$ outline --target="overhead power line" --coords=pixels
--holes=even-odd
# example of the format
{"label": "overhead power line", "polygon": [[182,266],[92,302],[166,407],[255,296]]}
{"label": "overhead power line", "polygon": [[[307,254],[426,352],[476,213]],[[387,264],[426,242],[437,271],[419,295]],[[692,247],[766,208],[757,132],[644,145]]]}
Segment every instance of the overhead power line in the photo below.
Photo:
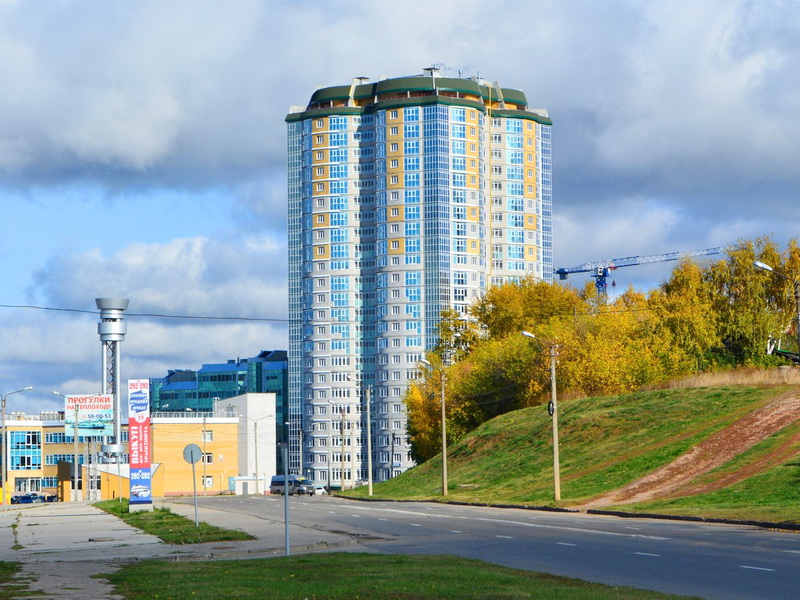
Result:
{"label": "overhead power line", "polygon": [[[158,313],[140,313],[126,312],[125,317],[157,318],[170,319],[197,320],[234,321],[259,322],[288,322],[288,319],[274,318],[245,317],[225,316],[189,315],[181,315]],[[99,315],[100,311],[69,308],[31,305],[20,305],[0,304],[0,308],[40,310],[44,311]]]}

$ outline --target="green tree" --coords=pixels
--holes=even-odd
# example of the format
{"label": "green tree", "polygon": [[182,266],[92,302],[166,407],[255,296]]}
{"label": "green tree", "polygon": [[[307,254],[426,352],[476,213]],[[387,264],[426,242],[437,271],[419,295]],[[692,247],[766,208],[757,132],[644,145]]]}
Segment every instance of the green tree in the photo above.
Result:
{"label": "green tree", "polygon": [[[700,372],[710,367],[713,363],[712,351],[720,346],[719,322],[718,315],[712,304],[712,289],[704,277],[704,271],[695,261],[685,260],[679,263],[672,273],[668,281],[659,288],[651,292],[648,298],[648,305],[656,317],[655,328],[658,335],[666,336],[679,349],[689,362],[687,366],[691,371]],[[681,370],[677,364],[672,370]],[[669,362],[675,362],[668,358]]]}
{"label": "green tree", "polygon": [[753,267],[754,260],[760,260],[778,268],[782,267],[781,255],[770,238],[760,238],[754,242],[745,243],[729,251],[727,260],[715,262],[708,271],[707,280],[711,288],[712,309],[716,314],[721,345],[717,354],[718,362],[725,365],[767,364],[771,362],[765,353],[765,346],[769,335],[784,328],[788,323],[780,324],[786,312],[785,286],[779,277],[767,276]]}

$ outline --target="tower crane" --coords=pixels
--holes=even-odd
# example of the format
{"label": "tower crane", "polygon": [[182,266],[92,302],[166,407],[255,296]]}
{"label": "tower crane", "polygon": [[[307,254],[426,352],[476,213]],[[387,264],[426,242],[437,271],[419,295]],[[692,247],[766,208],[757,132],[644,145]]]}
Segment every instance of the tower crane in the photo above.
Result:
{"label": "tower crane", "polygon": [[569,274],[587,272],[592,273],[598,293],[602,296],[607,295],[607,280],[611,271],[617,268],[661,262],[674,261],[684,258],[713,255],[721,253],[730,247],[725,246],[696,250],[644,256],[636,256],[603,260],[585,263],[572,267],[554,269],[560,280],[566,280]]}

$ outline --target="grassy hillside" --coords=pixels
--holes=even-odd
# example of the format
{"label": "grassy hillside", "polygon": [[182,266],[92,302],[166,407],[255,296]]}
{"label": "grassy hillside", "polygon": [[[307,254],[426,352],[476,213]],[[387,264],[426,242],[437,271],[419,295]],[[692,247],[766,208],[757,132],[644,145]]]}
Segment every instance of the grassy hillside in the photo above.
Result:
{"label": "grassy hillside", "polygon": [[[649,391],[610,397],[586,398],[559,403],[562,499],[558,506],[573,508],[603,493],[614,490],[673,460],[702,440],[793,388],[786,386],[729,386]],[[508,503],[528,505],[553,505],[552,441],[551,420],[544,407],[535,407],[503,415],[484,424],[448,450],[449,500],[483,503]],[[752,469],[753,477],[723,489],[683,499],[625,506],[623,510],[748,519],[800,522],[800,485],[800,460],[800,425],[794,423],[703,478],[707,488],[734,470]],[[375,497],[401,499],[441,499],[441,459],[437,457],[387,482],[375,485]],[[794,443],[779,464],[760,464],[772,449]],[[362,497],[367,493],[365,486],[346,494]]]}

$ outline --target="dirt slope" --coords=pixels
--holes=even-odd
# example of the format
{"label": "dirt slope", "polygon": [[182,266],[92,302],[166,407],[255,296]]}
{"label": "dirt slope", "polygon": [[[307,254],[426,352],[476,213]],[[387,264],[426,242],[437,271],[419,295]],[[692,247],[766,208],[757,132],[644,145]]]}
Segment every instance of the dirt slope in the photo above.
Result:
{"label": "dirt slope", "polygon": [[693,480],[723,464],[800,418],[800,393],[792,392],[747,415],[713,435],[667,465],[624,487],[595,498],[579,508],[586,509],[641,502],[662,498],[706,492],[733,484],[771,465],[791,457],[791,446],[797,439],[792,439],[766,457],[751,465],[709,485],[701,486],[690,486]]}

